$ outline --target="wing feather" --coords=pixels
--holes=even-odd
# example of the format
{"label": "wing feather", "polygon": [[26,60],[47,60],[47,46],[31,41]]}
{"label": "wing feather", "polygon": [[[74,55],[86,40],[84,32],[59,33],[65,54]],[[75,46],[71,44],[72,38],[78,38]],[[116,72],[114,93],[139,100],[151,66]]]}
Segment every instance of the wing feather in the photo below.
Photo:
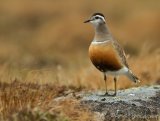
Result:
{"label": "wing feather", "polygon": [[114,40],[113,43],[113,44],[119,55],[123,64],[127,67],[129,68],[129,65],[128,65],[125,52],[118,42]]}

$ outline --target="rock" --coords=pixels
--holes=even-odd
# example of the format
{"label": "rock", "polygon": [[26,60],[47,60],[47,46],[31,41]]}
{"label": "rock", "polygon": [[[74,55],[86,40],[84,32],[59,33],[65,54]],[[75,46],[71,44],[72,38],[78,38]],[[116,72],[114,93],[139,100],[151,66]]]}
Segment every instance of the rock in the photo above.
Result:
{"label": "rock", "polygon": [[114,97],[108,96],[103,96],[101,95],[105,93],[103,92],[93,92],[88,94],[84,94],[81,99],[81,105],[84,106],[88,106],[90,110],[94,113],[95,113],[96,121],[101,121],[120,120],[134,120],[138,121],[143,120],[155,120],[159,121],[160,119],[160,86],[158,85],[154,85],[156,86],[150,86],[140,87],[123,90],[119,90],[117,94],[118,95]]}

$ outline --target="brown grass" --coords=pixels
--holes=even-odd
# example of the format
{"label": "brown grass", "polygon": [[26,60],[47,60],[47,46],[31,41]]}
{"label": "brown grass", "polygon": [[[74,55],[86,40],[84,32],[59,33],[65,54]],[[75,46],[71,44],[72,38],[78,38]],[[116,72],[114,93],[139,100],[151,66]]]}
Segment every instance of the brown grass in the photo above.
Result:
{"label": "brown grass", "polygon": [[[71,87],[62,86],[47,84],[40,85],[36,83],[31,83],[25,84],[27,83],[18,82],[16,80],[9,84],[7,83],[1,83],[0,86],[0,92],[1,90],[0,99],[0,105],[1,109],[0,112],[1,120],[3,120],[7,118],[7,117],[12,121],[14,120],[17,121],[23,120],[24,121],[28,119],[29,121],[34,119],[35,120],[39,120],[45,118],[48,120],[52,120],[60,117],[64,117],[61,119],[72,120],[79,120],[83,119],[84,120],[89,120],[91,115],[87,109],[88,108],[81,107],[77,99],[76,98],[56,101],[56,99],[54,102],[54,98],[68,94],[69,89],[71,91],[70,92],[74,93],[81,90],[77,88]],[[24,118],[26,117],[27,119]]]}
{"label": "brown grass", "polygon": [[[63,101],[57,104],[53,103],[53,98],[57,97],[66,91],[71,90],[77,91],[77,89],[93,90],[104,89],[104,84],[102,74],[93,67],[88,57],[88,47],[92,39],[94,33],[93,28],[89,25],[83,24],[83,21],[89,17],[93,12],[103,12],[107,17],[108,23],[113,34],[125,48],[126,52],[129,56],[128,61],[131,68],[136,75],[141,79],[141,84],[135,85],[126,78],[121,76],[118,82],[118,88],[121,89],[137,86],[145,85],[160,84],[160,52],[159,48],[160,42],[160,13],[160,3],[158,0],[134,1],[121,0],[117,1],[87,1],[83,0],[79,1],[75,1],[71,0],[66,2],[59,1],[39,0],[41,1],[9,0],[0,2],[0,99],[0,116],[6,119],[11,120],[17,116],[18,120],[22,120],[21,117],[25,116],[34,120],[32,117],[38,117],[44,114],[44,118],[49,118],[62,121],[67,120],[89,120],[91,116],[90,112],[85,109],[76,107],[80,105],[77,99]],[[111,90],[113,86],[111,77],[109,77],[108,85]],[[69,109],[67,110],[67,105],[69,105]],[[49,109],[55,109],[51,111],[51,113]],[[41,120],[37,118],[36,120]]]}

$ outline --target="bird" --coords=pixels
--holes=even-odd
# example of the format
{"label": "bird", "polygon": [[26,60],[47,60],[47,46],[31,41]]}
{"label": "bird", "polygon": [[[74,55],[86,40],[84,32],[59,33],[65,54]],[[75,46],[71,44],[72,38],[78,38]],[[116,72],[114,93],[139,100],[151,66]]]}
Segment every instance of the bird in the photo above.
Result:
{"label": "bird", "polygon": [[[127,62],[126,56],[124,50],[120,44],[118,42],[112,35],[106,22],[105,16],[101,13],[95,13],[87,20],[83,22],[86,23],[91,23],[93,26],[95,30],[95,34],[93,39],[89,47],[89,57],[91,61],[96,68],[103,73],[104,77],[105,85],[105,92],[104,96],[116,96],[117,94],[117,79],[120,75],[124,75],[126,76],[132,81],[136,83],[140,82],[139,78],[135,75],[132,72]],[[107,79],[108,75],[110,75],[114,77],[113,79],[114,81],[114,92],[113,94],[109,94],[108,92],[107,85]]]}

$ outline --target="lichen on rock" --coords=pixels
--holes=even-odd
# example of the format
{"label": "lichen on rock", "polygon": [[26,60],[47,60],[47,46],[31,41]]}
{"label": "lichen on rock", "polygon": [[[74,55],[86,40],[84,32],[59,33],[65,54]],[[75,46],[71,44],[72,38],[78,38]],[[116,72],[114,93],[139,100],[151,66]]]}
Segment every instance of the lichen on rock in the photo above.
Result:
{"label": "lichen on rock", "polygon": [[85,105],[89,106],[90,110],[96,115],[100,115],[96,117],[100,117],[99,121],[103,121],[114,120],[118,119],[121,120],[136,120],[149,119],[156,120],[158,121],[160,118],[160,87],[159,85],[155,85],[153,86],[149,86],[139,87],[123,90],[119,90],[117,96],[113,97],[109,96],[103,96],[101,95],[105,92],[94,92],[84,95],[82,99],[81,100],[81,104],[85,106]]}

